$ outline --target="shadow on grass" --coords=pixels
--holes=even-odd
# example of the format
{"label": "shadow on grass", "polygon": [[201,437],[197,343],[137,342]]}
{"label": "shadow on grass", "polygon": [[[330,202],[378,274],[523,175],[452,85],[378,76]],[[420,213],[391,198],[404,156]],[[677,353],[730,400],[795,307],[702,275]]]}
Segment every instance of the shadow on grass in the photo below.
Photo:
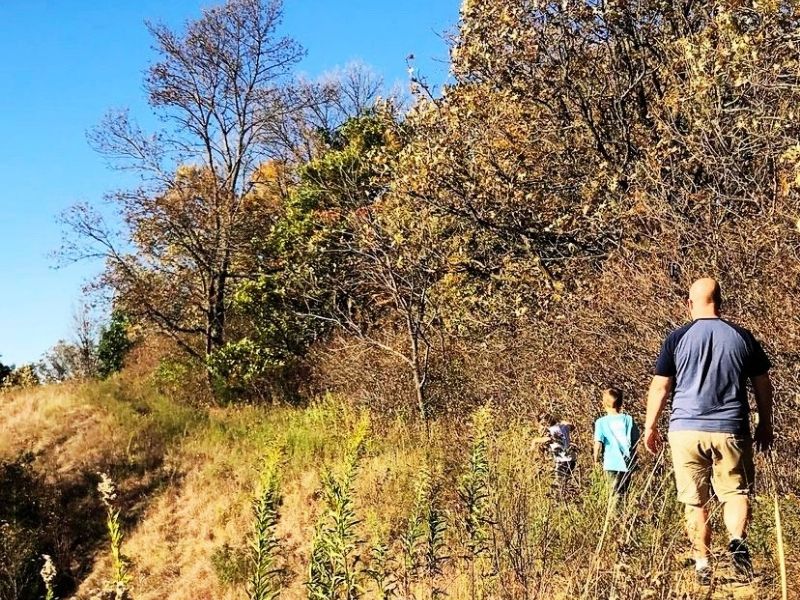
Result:
{"label": "shadow on grass", "polygon": [[[104,508],[97,494],[98,472],[84,471],[53,480],[36,469],[36,456],[26,453],[13,460],[0,462],[0,597],[4,600],[38,600],[46,594],[39,572],[43,564],[42,554],[51,555],[58,572],[54,585],[57,597],[67,597],[76,591],[80,583],[91,571],[95,556],[104,550],[107,539]],[[146,466],[148,477],[140,476],[146,465],[108,464],[103,469],[120,482],[119,499],[126,530],[132,528],[142,517],[155,492],[165,483],[169,476],[162,468],[162,459],[150,457]]]}

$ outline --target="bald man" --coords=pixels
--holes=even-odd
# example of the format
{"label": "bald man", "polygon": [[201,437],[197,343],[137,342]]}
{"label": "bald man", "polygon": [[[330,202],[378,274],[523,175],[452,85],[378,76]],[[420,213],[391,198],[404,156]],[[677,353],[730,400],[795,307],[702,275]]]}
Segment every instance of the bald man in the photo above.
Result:
{"label": "bald man", "polygon": [[[772,387],[769,376],[770,363],[760,344],[749,331],[720,318],[722,296],[719,283],[707,277],[694,282],[689,293],[688,306],[692,322],[669,334],[658,357],[648,395],[644,442],[650,453],[660,452],[662,439],[656,425],[668,399],[672,397],[668,438],[672,455],[679,501],[685,505],[687,528],[694,554],[698,582],[709,585],[713,575],[708,561],[711,538],[708,505],[712,491],[723,506],[724,522],[730,536],[729,551],[733,568],[740,578],[750,580],[753,574],[751,558],[746,540],[754,478],[753,441],[758,449],[768,450],[773,442],[772,413]],[[755,437],[751,436],[746,381],[752,380],[758,415]]]}

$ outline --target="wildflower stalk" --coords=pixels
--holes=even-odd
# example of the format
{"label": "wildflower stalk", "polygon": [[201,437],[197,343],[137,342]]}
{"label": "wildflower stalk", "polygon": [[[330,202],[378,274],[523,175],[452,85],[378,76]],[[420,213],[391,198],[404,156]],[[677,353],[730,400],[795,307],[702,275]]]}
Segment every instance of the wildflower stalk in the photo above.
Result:
{"label": "wildflower stalk", "polygon": [[253,528],[250,539],[251,566],[252,570],[249,585],[249,600],[272,600],[280,594],[280,569],[277,565],[277,558],[279,543],[276,534],[279,517],[279,510],[282,499],[280,491],[279,464],[280,454],[277,450],[272,450],[267,453],[264,463],[258,488],[253,501]]}
{"label": "wildflower stalk", "polygon": [[98,488],[102,502],[106,509],[106,525],[109,537],[112,566],[112,577],[111,582],[116,600],[121,600],[127,597],[127,590],[130,579],[127,569],[127,564],[121,550],[123,538],[123,534],[120,516],[120,511],[116,506],[117,492],[115,484],[107,474],[103,473]]}
{"label": "wildflower stalk", "polygon": [[422,544],[425,538],[425,527],[426,511],[430,486],[430,474],[426,471],[422,471],[416,484],[414,504],[408,518],[406,529],[401,537],[401,543],[403,562],[403,575],[404,591],[408,597],[411,593],[411,584],[418,579],[421,562]]}
{"label": "wildflower stalk", "polygon": [[447,558],[445,553],[446,547],[446,541],[445,537],[447,528],[447,522],[444,511],[440,510],[432,501],[427,512],[426,526],[427,532],[425,554],[425,564],[428,577],[442,576],[443,572],[443,565]]}
{"label": "wildflower stalk", "polygon": [[55,600],[55,596],[53,584],[55,578],[57,574],[57,571],[51,558],[49,555],[43,555],[44,564],[40,572],[40,574],[44,583],[46,592],[45,600]]}
{"label": "wildflower stalk", "polygon": [[340,469],[328,467],[322,473],[322,490],[325,507],[318,521],[312,547],[307,586],[309,598],[313,600],[325,600],[338,599],[353,600],[361,595],[361,574],[356,551],[360,544],[356,530],[358,523],[354,503],[354,483],[359,461],[368,435],[369,422],[366,417],[361,419],[348,444]]}
{"label": "wildflower stalk", "polygon": [[388,544],[381,542],[376,542],[370,550],[370,567],[366,572],[367,576],[375,583],[377,590],[377,596],[378,600],[389,600],[396,597],[397,580],[393,574],[394,568],[394,562],[390,556]]}
{"label": "wildflower stalk", "polygon": [[490,530],[493,522],[490,506],[491,490],[490,481],[489,439],[492,418],[489,406],[484,406],[474,413],[472,421],[472,439],[467,467],[459,482],[458,493],[462,505],[463,523],[467,538],[466,543],[468,552],[466,559],[468,563],[472,594],[472,598],[478,597],[478,582],[484,580],[483,563],[490,551]]}

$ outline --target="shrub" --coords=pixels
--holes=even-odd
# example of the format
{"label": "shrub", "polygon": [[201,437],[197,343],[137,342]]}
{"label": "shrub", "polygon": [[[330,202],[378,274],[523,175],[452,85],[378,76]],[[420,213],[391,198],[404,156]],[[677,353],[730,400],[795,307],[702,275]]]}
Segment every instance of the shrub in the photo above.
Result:
{"label": "shrub", "polygon": [[100,377],[105,378],[121,370],[126,357],[134,345],[129,335],[130,323],[124,313],[115,310],[112,314],[109,323],[101,329],[97,349],[98,371]]}
{"label": "shrub", "polygon": [[35,365],[31,364],[24,364],[14,370],[3,379],[3,386],[5,389],[16,388],[24,389],[40,385],[40,378]]}
{"label": "shrub", "polygon": [[4,364],[0,361],[0,387],[2,387],[7,377],[13,372],[14,368],[13,366],[9,366]]}

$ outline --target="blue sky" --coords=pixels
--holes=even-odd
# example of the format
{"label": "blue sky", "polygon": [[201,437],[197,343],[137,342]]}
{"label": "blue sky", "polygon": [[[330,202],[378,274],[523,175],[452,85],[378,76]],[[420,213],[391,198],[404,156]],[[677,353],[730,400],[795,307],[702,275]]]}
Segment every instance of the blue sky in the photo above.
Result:
{"label": "blue sky", "polygon": [[[56,270],[52,253],[60,247],[62,231],[56,216],[76,201],[100,201],[104,192],[122,186],[121,174],[110,169],[88,146],[85,135],[110,108],[130,107],[133,115],[149,116],[142,89],[142,75],[153,56],[144,22],[147,18],[176,26],[197,16],[201,8],[215,2],[192,0],[1,0],[0,13],[0,183],[0,362],[17,364],[36,360],[59,339],[70,336],[71,314],[81,298],[83,284],[99,270],[98,264],[79,264]],[[447,50],[442,34],[455,28],[460,0],[285,0],[284,32],[298,40],[309,52],[298,70],[312,78],[356,59],[370,65],[390,84],[407,82],[405,57],[413,52],[418,69],[433,82],[443,82],[447,75]]]}

